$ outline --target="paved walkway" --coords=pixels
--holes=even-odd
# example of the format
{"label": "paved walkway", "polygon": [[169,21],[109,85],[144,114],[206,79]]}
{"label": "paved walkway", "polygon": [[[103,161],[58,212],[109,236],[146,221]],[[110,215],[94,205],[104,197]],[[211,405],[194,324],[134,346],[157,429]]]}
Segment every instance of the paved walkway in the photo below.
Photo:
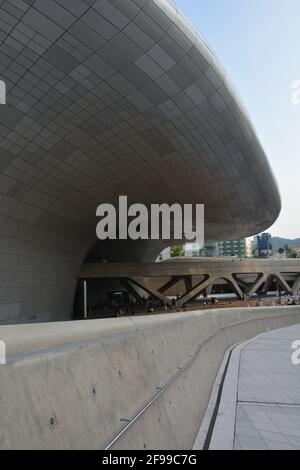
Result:
{"label": "paved walkway", "polygon": [[244,346],[241,351],[240,358],[238,382],[237,407],[234,446],[235,450],[268,449],[288,450],[300,449],[300,365],[293,365],[291,358],[293,351],[291,346],[294,340],[300,340],[300,325],[297,325],[262,335]]}

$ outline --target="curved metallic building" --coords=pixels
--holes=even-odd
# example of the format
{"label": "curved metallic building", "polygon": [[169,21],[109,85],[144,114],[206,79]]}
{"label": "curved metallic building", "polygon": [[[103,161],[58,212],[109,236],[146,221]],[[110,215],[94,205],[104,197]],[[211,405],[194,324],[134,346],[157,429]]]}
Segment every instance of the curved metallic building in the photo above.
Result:
{"label": "curved metallic building", "polygon": [[235,238],[253,234],[270,227],[280,212],[280,196],[266,157],[244,108],[224,71],[208,46],[181,13],[168,0],[10,0],[0,4],[0,78],[7,83],[7,105],[0,105],[0,264],[0,319],[1,323],[53,320],[71,317],[76,285],[81,265],[91,249],[90,258],[104,257],[110,260],[154,259],[162,244],[95,244],[96,208],[101,202],[116,202],[120,194],[127,194],[130,201],[148,204],[156,202],[204,203],[206,207],[206,237],[212,239]]}

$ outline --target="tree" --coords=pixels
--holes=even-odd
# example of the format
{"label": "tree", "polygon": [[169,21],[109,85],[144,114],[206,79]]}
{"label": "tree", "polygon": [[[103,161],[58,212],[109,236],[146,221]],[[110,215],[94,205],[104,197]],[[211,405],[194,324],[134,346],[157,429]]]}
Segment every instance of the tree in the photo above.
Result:
{"label": "tree", "polygon": [[296,255],[291,248],[287,245],[286,244],[284,248],[287,259],[288,258],[295,258],[296,256]]}
{"label": "tree", "polygon": [[285,252],[284,248],[280,247],[282,248],[279,248],[278,253],[282,256]]}
{"label": "tree", "polygon": [[171,258],[180,257],[184,256],[185,253],[182,246],[180,245],[176,245],[172,247],[171,246],[170,253]]}

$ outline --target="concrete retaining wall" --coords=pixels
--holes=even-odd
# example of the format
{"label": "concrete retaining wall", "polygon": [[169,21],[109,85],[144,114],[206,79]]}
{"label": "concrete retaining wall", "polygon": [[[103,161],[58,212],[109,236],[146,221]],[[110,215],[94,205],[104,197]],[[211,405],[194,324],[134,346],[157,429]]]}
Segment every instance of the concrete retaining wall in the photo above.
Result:
{"label": "concrete retaining wall", "polygon": [[133,418],[158,392],[157,387],[163,387],[190,359],[198,351],[192,363],[146,411],[118,441],[113,448],[160,449],[190,449],[194,443],[209,399],[212,386],[226,350],[232,345],[262,332],[300,322],[300,307],[266,308],[214,310],[207,312],[191,312],[143,317],[43,324],[0,326],[0,340],[6,340],[9,364],[0,368],[0,448],[100,449],[105,448],[127,423],[123,420]]}

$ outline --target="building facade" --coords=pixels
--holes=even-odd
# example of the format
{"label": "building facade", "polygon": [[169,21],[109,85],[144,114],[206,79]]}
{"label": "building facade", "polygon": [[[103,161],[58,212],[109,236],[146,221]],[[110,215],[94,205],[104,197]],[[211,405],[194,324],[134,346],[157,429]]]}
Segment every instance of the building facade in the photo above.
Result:
{"label": "building facade", "polygon": [[253,248],[254,244],[253,239],[247,238],[246,241],[246,254],[247,258],[252,258],[253,256]]}
{"label": "building facade", "polygon": [[268,258],[272,256],[273,255],[272,236],[270,233],[264,233],[255,237],[254,236],[253,250],[254,256],[258,258]]}
{"label": "building facade", "polygon": [[209,241],[205,243],[203,247],[202,248],[199,244],[193,243],[195,244],[187,244],[184,246],[185,256],[190,257],[214,257],[218,256],[218,243],[213,241]]}
{"label": "building facade", "polygon": [[247,252],[246,239],[242,239],[240,240],[227,240],[218,242],[218,256],[221,257],[233,256],[235,257],[246,258],[247,256]]}
{"label": "building facade", "polygon": [[197,244],[186,244],[184,247],[185,256],[190,257],[222,257],[233,256],[243,258],[251,258],[253,255],[253,241],[250,239],[243,239],[239,240],[210,241],[206,242],[202,248]]}

